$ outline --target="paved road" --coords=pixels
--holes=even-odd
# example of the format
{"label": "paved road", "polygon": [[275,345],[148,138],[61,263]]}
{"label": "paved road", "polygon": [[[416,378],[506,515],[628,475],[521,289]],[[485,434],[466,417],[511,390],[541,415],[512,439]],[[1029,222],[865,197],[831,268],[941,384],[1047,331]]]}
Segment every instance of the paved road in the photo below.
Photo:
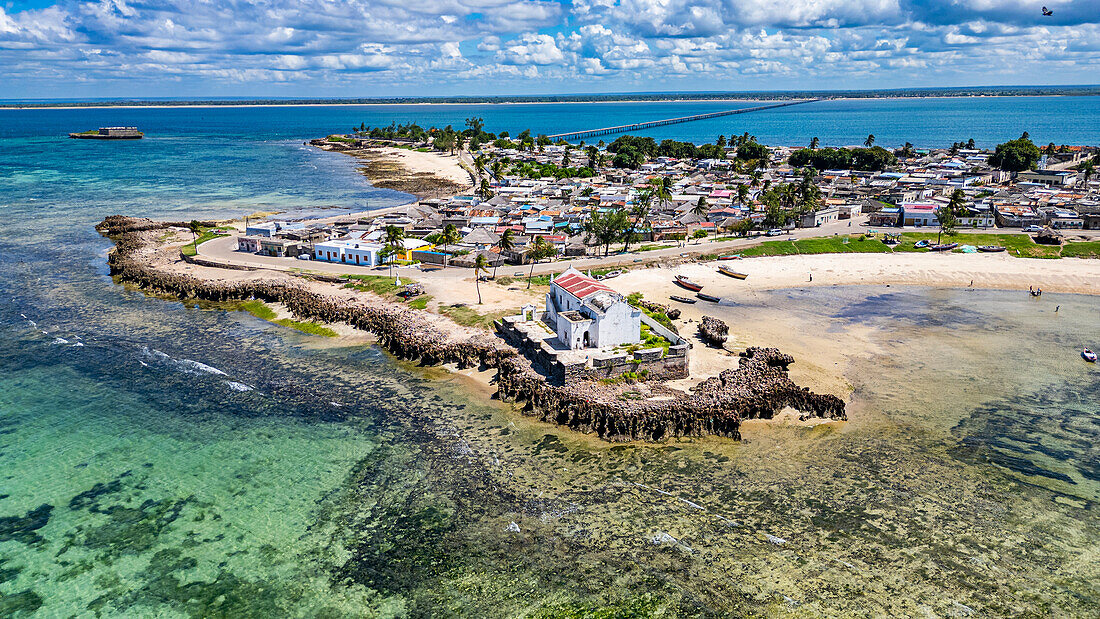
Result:
{"label": "paved road", "polygon": [[[570,266],[583,270],[624,266],[661,259],[704,254],[729,253],[755,245],[764,240],[783,240],[822,237],[867,231],[866,216],[853,219],[835,222],[815,228],[794,229],[790,234],[777,237],[751,237],[715,242],[709,240],[702,242],[688,241],[682,246],[628,254],[613,254],[606,257],[591,257],[540,263],[534,266],[534,274],[558,272]],[[389,274],[389,267],[370,267],[254,255],[236,251],[236,238],[231,236],[211,240],[199,246],[199,253],[202,257],[229,264],[279,270],[297,269],[330,274]],[[464,279],[472,276],[470,269],[455,267],[432,272],[432,279],[450,277]],[[531,270],[530,266],[505,265],[499,268],[498,275],[509,275],[520,272],[525,275]],[[1023,233],[1017,229],[994,229],[990,230],[959,230],[960,233]],[[424,277],[424,273],[413,267],[395,267],[394,271],[404,275]],[[1100,231],[1075,231],[1070,234],[1100,238]],[[891,232],[898,230],[905,231],[935,232],[934,228],[913,228],[897,229],[889,228]],[[880,232],[888,228],[870,228]]]}
{"label": "paved road", "polygon": [[[643,252],[547,262],[534,265],[534,274],[542,274],[560,271],[571,265],[579,269],[594,269],[629,265],[639,262],[646,262],[664,258],[715,253],[728,253],[757,244],[763,240],[781,240],[820,237],[861,231],[866,229],[860,225],[864,218],[855,218],[849,227],[849,220],[827,224],[817,228],[796,229],[790,234],[777,237],[752,237],[716,242],[708,240],[702,242],[688,241],[681,247],[673,247]],[[198,252],[202,257],[228,264],[280,270],[300,269],[330,274],[374,274],[389,273],[388,267],[370,267],[246,254],[236,251],[236,237],[230,236],[211,240],[199,246]],[[454,267],[434,272],[435,276],[471,277],[470,269]],[[506,266],[500,267],[499,274],[511,273],[522,270],[525,274],[530,271],[530,266]],[[394,270],[403,273],[422,273],[414,267],[399,267]]]}

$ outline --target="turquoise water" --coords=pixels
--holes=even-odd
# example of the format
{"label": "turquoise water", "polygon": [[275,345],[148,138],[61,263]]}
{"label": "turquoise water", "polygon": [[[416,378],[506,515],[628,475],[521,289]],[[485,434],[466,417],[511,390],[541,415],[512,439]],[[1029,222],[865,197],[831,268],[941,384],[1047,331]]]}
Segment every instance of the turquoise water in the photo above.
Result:
{"label": "turquoise water", "polygon": [[[760,336],[764,322],[782,315],[785,346],[808,366],[818,345],[852,347],[847,367],[836,368],[854,388],[850,423],[809,428],[759,425],[746,429],[743,444],[714,439],[655,445],[609,445],[534,422],[471,392],[447,374],[399,365],[372,346],[345,345],[288,331],[239,312],[154,298],[114,284],[105,273],[106,242],[90,227],[108,213],[133,213],[185,219],[276,209],[308,211],[400,203],[408,196],[370,188],[344,157],[301,148],[301,139],[330,131],[327,114],[354,115],[355,110],[139,110],[160,135],[134,143],[86,143],[59,138],[43,121],[7,122],[0,143],[0,538],[0,616],[534,616],[607,608],[644,614],[843,616],[1014,614],[1094,616],[1100,611],[1098,424],[1100,375],[1069,352],[1100,339],[1094,298],[1046,294],[1041,304],[1017,293],[861,288],[779,291],[729,311],[735,339]],[[52,111],[36,112],[64,130],[120,121],[119,111]]]}
{"label": "turquoise water", "polygon": [[[374,126],[413,122],[426,126],[462,126],[466,117],[483,116],[488,131],[517,133],[525,129],[550,134],[728,110],[759,105],[756,101],[691,102],[434,105],[396,105],[305,107],[37,110],[0,110],[0,137],[55,136],[106,125],[138,125],[151,136],[242,136],[249,140],[309,139],[333,132],[344,132],[362,123]],[[875,134],[878,144],[895,148],[908,141],[919,147],[944,147],[973,138],[979,146],[990,147],[1028,131],[1037,143],[1100,144],[1100,97],[985,97],[975,98],[883,99],[831,100],[657,128],[639,134],[699,142],[748,132],[769,145],[804,145],[817,136],[823,145],[861,145],[868,134]]]}

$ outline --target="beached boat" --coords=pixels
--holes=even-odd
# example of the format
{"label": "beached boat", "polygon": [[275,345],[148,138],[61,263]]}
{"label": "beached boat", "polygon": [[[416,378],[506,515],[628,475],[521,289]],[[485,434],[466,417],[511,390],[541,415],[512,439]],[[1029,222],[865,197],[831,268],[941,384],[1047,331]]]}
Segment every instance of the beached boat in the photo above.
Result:
{"label": "beached boat", "polygon": [[990,246],[978,246],[978,250],[981,252],[1002,252],[1006,251],[1006,248],[1002,246]]}
{"label": "beached boat", "polygon": [[679,296],[675,295],[670,295],[670,300],[682,303],[689,304],[694,304],[698,301],[692,298]]}
{"label": "beached boat", "polygon": [[923,239],[918,241],[914,244],[914,248],[926,248],[930,246],[930,242],[925,239]]}
{"label": "beached boat", "polygon": [[717,259],[721,261],[734,260],[738,260],[742,258],[742,254],[731,254],[727,255],[720,255]]}
{"label": "beached boat", "polygon": [[724,266],[720,266],[717,270],[722,274],[731,277],[742,280],[746,279],[748,276],[747,274],[734,271]]}
{"label": "beached boat", "polygon": [[700,292],[696,294],[699,299],[710,302],[717,303],[721,301],[721,298],[716,296],[703,293]]}
{"label": "beached boat", "polygon": [[607,273],[597,277],[596,279],[601,280],[610,279],[622,275],[623,271],[619,270],[614,270]]}
{"label": "beached boat", "polygon": [[946,244],[933,245],[930,248],[931,251],[947,251],[952,250],[958,247],[958,243],[950,243]]}
{"label": "beached boat", "polygon": [[1092,351],[1088,348],[1086,348],[1082,351],[1081,355],[1087,362],[1094,363],[1097,361],[1097,354]]}
{"label": "beached boat", "polygon": [[700,291],[703,287],[703,286],[692,281],[681,275],[679,275],[674,279],[674,283],[688,290],[696,292]]}

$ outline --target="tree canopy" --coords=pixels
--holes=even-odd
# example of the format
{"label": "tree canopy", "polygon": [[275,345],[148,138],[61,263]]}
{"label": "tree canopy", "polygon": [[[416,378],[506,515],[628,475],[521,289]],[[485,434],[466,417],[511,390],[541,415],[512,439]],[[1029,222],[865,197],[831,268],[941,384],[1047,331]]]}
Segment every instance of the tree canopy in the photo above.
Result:
{"label": "tree canopy", "polygon": [[1040,158],[1040,149],[1026,136],[997,145],[994,153],[989,159],[990,164],[1009,171],[1021,171],[1033,168]]}

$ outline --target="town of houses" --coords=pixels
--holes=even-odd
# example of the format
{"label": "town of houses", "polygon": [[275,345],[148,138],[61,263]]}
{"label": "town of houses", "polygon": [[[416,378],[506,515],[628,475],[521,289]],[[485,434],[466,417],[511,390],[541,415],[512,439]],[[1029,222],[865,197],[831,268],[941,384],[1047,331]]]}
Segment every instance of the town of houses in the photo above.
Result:
{"label": "town of houses", "polygon": [[[1034,169],[1011,173],[989,164],[990,151],[960,148],[898,151],[896,163],[877,171],[837,170],[810,171],[790,165],[787,159],[796,148],[774,147],[761,161],[739,161],[735,147],[726,148],[727,158],[692,159],[653,156],[633,169],[613,167],[611,154],[601,141],[599,147],[552,144],[524,148],[483,145],[468,155],[478,158],[478,170],[469,169],[475,190],[450,197],[424,200],[382,215],[318,226],[303,222],[263,222],[249,225],[238,241],[240,251],[369,266],[389,262],[472,266],[480,254],[490,266],[528,263],[536,242],[546,253],[541,257],[599,255],[609,247],[594,235],[590,225],[593,220],[621,210],[627,223],[611,250],[691,242],[704,243],[713,238],[813,227],[847,219],[876,228],[899,227],[938,228],[938,214],[960,190],[965,202],[955,221],[958,228],[1057,229],[1100,229],[1100,179],[1085,162],[1099,155],[1094,147],[1063,147],[1046,153]],[[584,178],[531,177],[512,173],[517,169],[546,169],[522,165],[585,166],[592,175]],[[788,186],[804,187],[809,181],[816,189],[809,200],[777,206],[762,199]],[[663,185],[666,191],[653,198],[654,188]]]}

